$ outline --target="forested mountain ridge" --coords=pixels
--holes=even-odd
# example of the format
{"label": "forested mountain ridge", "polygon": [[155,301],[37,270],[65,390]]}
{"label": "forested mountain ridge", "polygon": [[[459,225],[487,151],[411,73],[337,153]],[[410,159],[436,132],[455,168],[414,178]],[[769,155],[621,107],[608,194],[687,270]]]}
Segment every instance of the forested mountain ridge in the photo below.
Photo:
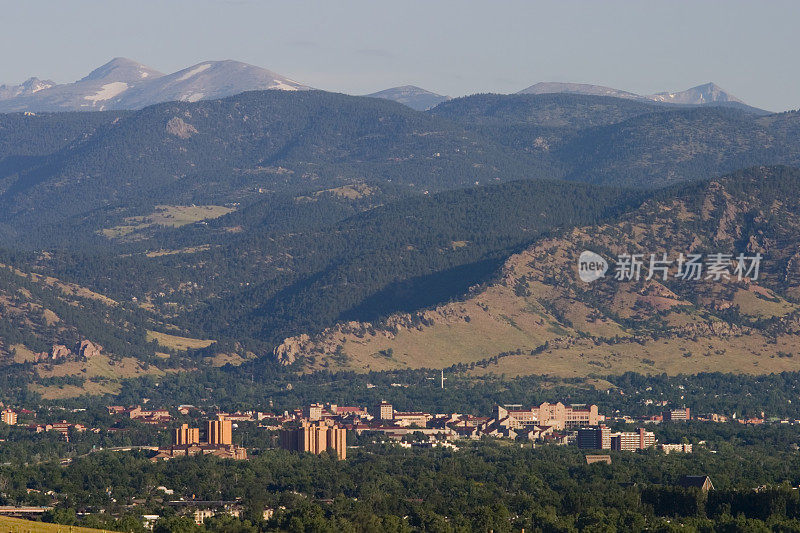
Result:
{"label": "forested mountain ridge", "polygon": [[[374,186],[333,190],[321,195],[260,202],[207,222],[186,226],[163,236],[157,234],[143,244],[170,243],[165,249],[140,248],[133,242],[124,254],[99,256],[62,252],[38,261],[37,265],[126,301],[135,297],[155,309],[196,334],[235,339],[259,339],[268,345],[292,331],[319,329],[344,316],[368,318],[387,314],[397,309],[412,309],[450,299],[488,275],[515,249],[550,231],[611,218],[640,203],[647,193],[542,180],[517,182],[397,199]],[[359,196],[345,199],[340,195],[358,192]]]}
{"label": "forested mountain ridge", "polygon": [[[544,238],[505,262],[496,281],[472,289],[465,299],[419,312],[395,314],[381,321],[342,323],[317,335],[302,335],[287,339],[274,352],[279,360],[312,368],[343,368],[357,371],[412,367],[465,367],[477,372],[553,374],[571,376],[631,371],[676,373],[718,370],[752,373],[798,369],[800,345],[800,269],[800,227],[797,222],[800,206],[794,193],[800,186],[800,171],[785,167],[756,168],[721,178],[659,191],[639,207],[623,215],[618,222],[578,228],[559,236]],[[758,280],[739,279],[729,264],[729,279],[709,279],[705,270],[699,280],[676,279],[677,257],[681,254],[762,254]],[[596,252],[609,261],[610,269],[606,277],[588,284],[578,279],[577,262],[583,249]],[[625,254],[641,254],[645,262],[640,280],[614,280],[616,257]],[[646,279],[650,253],[660,258],[665,253],[673,260],[669,277]]]}
{"label": "forested mountain ridge", "polygon": [[[566,237],[573,228],[618,227],[620,216],[633,216],[647,199],[693,194],[706,195],[707,181],[654,191],[662,185],[710,177],[753,164],[800,163],[800,116],[795,112],[764,116],[733,109],[678,106],[582,95],[485,95],[453,100],[423,114],[393,102],[314,91],[297,92],[261,91],[215,101],[162,103],[139,111],[0,116],[0,243],[9,250],[27,250],[25,255],[9,253],[17,270],[55,277],[119,301],[110,322],[107,308],[90,308],[74,323],[95,324],[101,333],[83,335],[115,357],[133,355],[153,369],[190,368],[207,356],[268,357],[284,339],[312,335],[351,321],[359,336],[387,318],[416,327],[430,320],[422,309],[443,309],[503,273],[509,257],[546,238],[569,250],[576,246]],[[518,308],[517,283],[492,290],[509,305],[500,321],[476,302],[471,322],[462,321],[464,342],[444,334],[441,341],[451,346],[433,363],[415,348],[396,361],[385,355],[390,346],[375,347],[374,340],[353,340],[347,349],[323,343],[346,368],[446,365],[477,361],[510,351],[539,349],[545,342],[595,335],[604,339],[653,331],[629,325],[614,311],[599,310],[600,330],[571,327],[553,305],[575,287],[547,287],[554,293]],[[28,352],[42,353],[44,344],[73,344],[81,329],[33,329]],[[769,287],[780,306],[794,306],[794,298],[784,287]],[[790,170],[770,170],[789,196]],[[768,212],[761,199],[741,200]],[[351,364],[340,359],[357,343]],[[333,364],[323,356],[306,367]],[[686,228],[703,241],[704,228]],[[7,294],[20,294],[11,277]],[[716,314],[693,302],[696,313]],[[787,203],[780,212],[795,213]]]}
{"label": "forested mountain ridge", "polygon": [[[53,345],[70,345],[83,338],[103,345],[110,362],[133,354],[149,373],[178,368],[191,369],[203,361],[230,362],[260,356],[269,361],[272,348],[286,336],[326,327],[345,318],[373,319],[400,310],[413,310],[457,298],[471,286],[488,278],[508,255],[538,237],[573,226],[609,220],[639,204],[648,193],[561,182],[531,180],[401,198],[374,185],[361,184],[310,195],[265,200],[208,220],[171,229],[141,229],[131,234],[142,238],[129,243],[110,241],[110,249],[68,250],[9,255],[8,263],[18,264],[21,273],[0,278],[0,288],[19,299],[18,284],[27,279],[25,272],[48,273],[103,294],[110,304],[71,307],[57,300],[45,305],[35,291],[14,308],[23,310],[7,335],[0,333],[0,361],[14,375],[31,376],[15,353],[44,353]],[[105,370],[89,367],[90,375],[72,361],[52,361],[52,371],[66,380],[67,389],[47,390],[47,395],[72,394],[117,388],[116,380],[104,382]],[[40,328],[44,308],[54,309],[61,322]],[[36,370],[31,387],[51,383]]]}
{"label": "forested mountain ridge", "polygon": [[800,157],[800,119],[796,113],[764,116],[725,108],[684,107],[584,95],[481,95],[449,101],[424,114],[385,100],[313,91],[260,91],[214,101],[165,103],[132,112],[46,114],[34,116],[0,114],[0,237],[16,246],[26,244],[23,234],[77,234],[79,225],[84,239],[131,216],[148,216],[158,205],[246,205],[265,193],[306,194],[367,181],[399,188],[398,194],[409,195],[517,179],[551,178],[651,188],[683,180],[704,178],[756,164],[797,164]]}
{"label": "forested mountain ridge", "polygon": [[[546,177],[546,164],[485,139],[459,125],[420,113],[394,102],[312,91],[297,92],[261,91],[217,101],[161,104],[123,115],[81,136],[80,140],[39,159],[22,159],[18,155],[32,150],[24,140],[27,121],[36,129],[45,121],[64,122],[64,115],[22,117],[23,124],[16,124],[0,160],[0,203],[3,223],[17,231],[49,223],[62,223],[71,217],[85,216],[104,206],[140,206],[231,203],[256,199],[260,191],[311,192],[371,179],[402,184],[408,192],[455,188],[496,179]],[[85,121],[81,113],[67,115],[77,121]]]}

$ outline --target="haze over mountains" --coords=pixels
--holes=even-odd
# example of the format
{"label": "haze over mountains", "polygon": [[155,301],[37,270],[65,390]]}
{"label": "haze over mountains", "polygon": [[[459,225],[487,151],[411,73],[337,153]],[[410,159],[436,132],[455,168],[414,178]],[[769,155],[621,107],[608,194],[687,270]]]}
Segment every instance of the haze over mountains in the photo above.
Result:
{"label": "haze over mountains", "polygon": [[[253,90],[306,90],[312,88],[266,69],[231,60],[203,62],[171,74],[164,74],[142,64],[126,58],[115,58],[74,83],[59,84],[33,77],[18,85],[0,85],[0,112],[89,111],[140,109],[152,104],[170,101],[195,101],[222,98]],[[662,92],[651,95],[643,95],[603,86],[577,83],[541,82],[521,90],[516,94],[539,94],[562,93],[612,97],[684,105],[722,105],[738,107],[749,107],[743,101],[711,82],[678,92]],[[387,89],[366,95],[398,102],[419,111],[428,110],[452,98],[412,85],[405,85]]]}
{"label": "haze over mountains", "polygon": [[368,97],[381,98],[398,102],[419,111],[428,110],[443,102],[451,99],[451,97],[440,95],[418,87],[409,85],[392,88],[366,95]]}
{"label": "haze over mountains", "polygon": [[712,82],[705,83],[682,91],[672,92],[661,92],[651,95],[643,95],[603,86],[578,83],[540,82],[518,92],[517,94],[538,94],[559,93],[580,94],[598,96],[605,96],[643,101],[649,101],[685,105],[727,105],[735,107],[750,107],[744,102]]}

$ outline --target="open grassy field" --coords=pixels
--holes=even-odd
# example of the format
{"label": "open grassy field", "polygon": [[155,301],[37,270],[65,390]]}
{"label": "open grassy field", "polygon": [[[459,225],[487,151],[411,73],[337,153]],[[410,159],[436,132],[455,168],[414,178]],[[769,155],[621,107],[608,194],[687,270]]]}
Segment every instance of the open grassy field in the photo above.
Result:
{"label": "open grassy field", "polygon": [[0,516],[0,533],[100,533],[104,532],[113,533],[107,530],[100,530],[73,526],[69,526],[26,520],[15,518]]}
{"label": "open grassy field", "polygon": [[764,374],[800,370],[800,335],[783,335],[774,340],[757,334],[726,337],[670,338],[641,342],[624,342],[612,345],[579,342],[569,347],[549,349],[535,355],[513,355],[501,358],[484,368],[477,367],[470,373],[474,375],[495,374],[510,377],[525,375],[549,375],[561,377],[579,377],[593,375],[621,374],[629,371],[645,374],[694,374],[702,372],[727,372],[747,374]]}
{"label": "open grassy field", "polygon": [[111,394],[119,392],[121,385],[120,380],[147,375],[162,375],[163,371],[152,365],[144,366],[133,357],[114,359],[105,354],[101,354],[82,361],[69,361],[57,364],[40,364],[35,367],[38,378],[55,378],[73,376],[86,378],[82,386],[68,384],[44,386],[40,384],[33,384],[29,385],[30,390],[41,394],[43,398],[51,400],[77,397],[85,394],[92,395]]}
{"label": "open grassy field", "polygon": [[161,346],[171,349],[181,351],[204,348],[209,346],[215,342],[214,340],[205,340],[179,336],[153,331],[147,331],[147,342],[155,341]]}
{"label": "open grassy field", "polygon": [[136,233],[154,226],[169,227],[175,228],[201,221],[220,217],[233,211],[232,208],[217,205],[185,206],[178,206],[162,205],[156,207],[155,211],[149,215],[130,217],[126,218],[123,224],[102,230],[102,234],[110,239],[117,239],[131,236]]}

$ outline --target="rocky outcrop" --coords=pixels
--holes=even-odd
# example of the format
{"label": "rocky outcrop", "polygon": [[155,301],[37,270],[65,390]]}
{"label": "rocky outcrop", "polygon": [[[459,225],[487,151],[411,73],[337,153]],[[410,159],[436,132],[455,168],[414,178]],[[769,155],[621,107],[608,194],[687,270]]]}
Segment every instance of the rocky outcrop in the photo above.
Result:
{"label": "rocky outcrop", "polygon": [[48,358],[52,360],[65,359],[71,356],[72,352],[64,345],[53,345],[49,354]]}
{"label": "rocky outcrop", "polygon": [[174,117],[168,121],[166,125],[166,129],[167,133],[174,135],[182,139],[188,139],[194,134],[198,133],[198,131],[195,127],[178,117]]}
{"label": "rocky outcrop", "polygon": [[101,345],[93,343],[88,340],[83,340],[78,343],[76,347],[76,351],[79,356],[85,358],[89,358],[94,357],[100,355],[103,348]]}
{"label": "rocky outcrop", "polygon": [[36,362],[62,362],[81,359],[87,359],[101,355],[103,347],[88,340],[80,340],[71,349],[62,344],[54,344],[49,352],[44,352],[37,354]]}
{"label": "rocky outcrop", "polygon": [[297,336],[287,338],[278,346],[274,349],[273,353],[276,359],[281,365],[288,366],[295,362],[297,359],[310,344],[310,337],[306,334],[302,334]]}

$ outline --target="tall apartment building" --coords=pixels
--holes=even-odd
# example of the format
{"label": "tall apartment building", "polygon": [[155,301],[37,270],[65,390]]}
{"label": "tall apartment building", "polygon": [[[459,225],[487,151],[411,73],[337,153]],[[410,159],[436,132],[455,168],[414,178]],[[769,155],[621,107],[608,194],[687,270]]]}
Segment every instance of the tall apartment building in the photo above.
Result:
{"label": "tall apartment building", "polygon": [[0,415],[0,421],[8,425],[17,425],[17,416],[16,412],[10,409],[4,409]]}
{"label": "tall apartment building", "polygon": [[653,432],[646,431],[643,427],[636,432],[622,432],[612,434],[610,438],[611,444],[611,449],[622,451],[632,451],[645,449],[655,445],[655,436]]}
{"label": "tall apartment building", "polygon": [[687,421],[691,419],[690,408],[684,408],[667,410],[669,411],[663,411],[662,416],[664,421]]}
{"label": "tall apartment building", "polygon": [[578,429],[577,440],[578,447],[582,449],[611,449],[611,433],[610,429],[604,426],[598,426],[594,427],[586,427]]}
{"label": "tall apartment building", "polygon": [[207,423],[207,440],[209,444],[220,445],[232,445],[232,422],[221,416],[216,420],[212,420]]}
{"label": "tall apartment building", "polygon": [[298,451],[319,454],[329,449],[335,450],[338,458],[342,460],[346,459],[346,430],[331,423],[323,423],[313,424],[307,421],[303,421],[300,427],[280,430],[280,447],[292,451]]}
{"label": "tall apartment building", "polygon": [[394,420],[394,412],[392,404],[383,401],[375,407],[375,411],[373,415],[380,420]]}
{"label": "tall apartment building", "polygon": [[173,435],[173,445],[183,445],[198,444],[200,441],[199,428],[190,428],[188,424],[184,424],[180,427],[175,429]]}

